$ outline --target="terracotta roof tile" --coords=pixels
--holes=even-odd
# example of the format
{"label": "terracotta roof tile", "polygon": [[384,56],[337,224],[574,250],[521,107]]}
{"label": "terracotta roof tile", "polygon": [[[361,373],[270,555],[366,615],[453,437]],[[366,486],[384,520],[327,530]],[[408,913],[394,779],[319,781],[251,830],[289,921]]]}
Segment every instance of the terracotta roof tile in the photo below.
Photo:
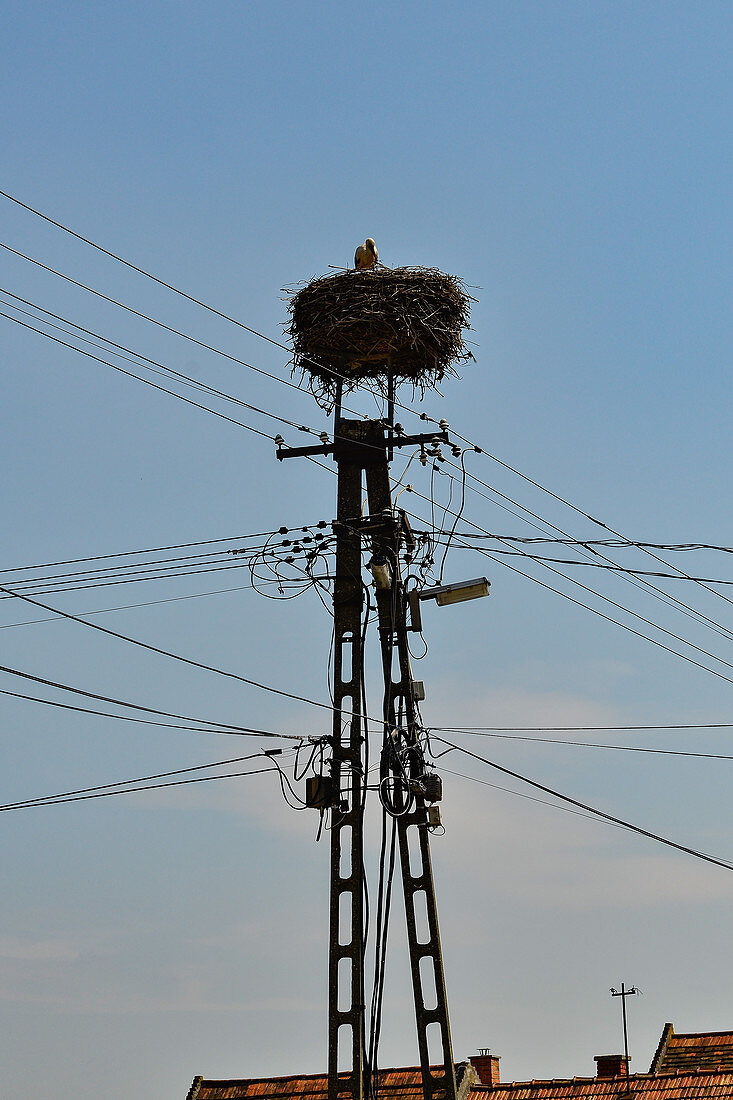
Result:
{"label": "terracotta roof tile", "polygon": [[492,1087],[474,1086],[467,1100],[488,1100],[489,1093],[492,1100],[627,1100],[731,1100],[733,1096],[733,1072],[714,1072],[698,1070],[659,1074],[643,1074],[609,1078],[578,1078],[559,1080],[504,1083]]}
{"label": "terracotta roof tile", "polygon": [[[457,1064],[456,1071],[459,1100],[733,1100],[733,1032],[723,1032],[675,1035],[671,1024],[666,1024],[649,1073],[615,1077],[591,1077],[499,1083],[492,1086],[476,1084],[477,1072],[466,1063]],[[206,1080],[200,1077],[194,1079],[186,1100],[328,1100],[327,1074],[231,1080]],[[385,1100],[422,1100],[421,1076],[419,1066],[379,1071],[379,1090]]]}
{"label": "terracotta roof tile", "polygon": [[733,1070],[733,1032],[720,1032],[685,1034],[675,1034],[671,1024],[666,1024],[660,1043],[651,1068],[652,1072],[662,1073],[678,1070],[707,1069]]}
{"label": "terracotta roof tile", "polygon": [[[233,1080],[208,1080],[196,1077],[188,1095],[188,1100],[272,1100],[294,1100],[299,1097],[305,1100],[327,1100],[328,1091],[326,1074]],[[421,1072],[419,1066],[400,1069],[390,1069],[379,1072],[379,1093],[387,1100],[422,1100]],[[466,1077],[466,1064],[460,1064],[456,1067],[459,1089]]]}

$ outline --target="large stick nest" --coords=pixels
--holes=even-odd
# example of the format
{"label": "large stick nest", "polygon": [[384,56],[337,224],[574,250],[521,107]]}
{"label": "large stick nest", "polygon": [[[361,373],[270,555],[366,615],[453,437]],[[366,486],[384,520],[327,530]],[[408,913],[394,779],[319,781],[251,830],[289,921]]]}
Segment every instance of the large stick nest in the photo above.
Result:
{"label": "large stick nest", "polygon": [[319,403],[329,409],[334,403],[338,378],[343,378],[344,393],[359,386],[384,395],[390,375],[396,383],[408,381],[422,394],[439,383],[447,375],[457,375],[454,363],[474,358],[464,343],[463,332],[469,328],[471,298],[461,280],[437,269],[417,267],[377,268],[368,270],[349,270],[316,279],[288,292],[290,320],[285,327],[294,348],[294,369],[302,371]]}

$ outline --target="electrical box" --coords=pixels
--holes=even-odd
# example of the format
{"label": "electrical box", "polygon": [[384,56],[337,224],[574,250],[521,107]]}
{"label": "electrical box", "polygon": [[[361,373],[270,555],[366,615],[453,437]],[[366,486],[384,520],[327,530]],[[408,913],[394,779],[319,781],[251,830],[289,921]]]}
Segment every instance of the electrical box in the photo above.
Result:
{"label": "electrical box", "polygon": [[412,687],[413,697],[416,702],[424,701],[426,697],[425,691],[424,682],[420,680],[412,680]]}
{"label": "electrical box", "polygon": [[306,783],[306,807],[324,810],[330,807],[332,803],[332,793],[333,787],[332,780],[329,776],[321,775],[318,775],[307,778]]}
{"label": "electrical box", "polygon": [[424,800],[429,803],[435,803],[441,801],[443,796],[442,785],[442,779],[440,775],[436,773],[426,772],[422,778],[422,787]]}
{"label": "electrical box", "polygon": [[428,828],[436,828],[442,825],[442,817],[440,808],[437,806],[429,806],[427,810],[427,822]]}

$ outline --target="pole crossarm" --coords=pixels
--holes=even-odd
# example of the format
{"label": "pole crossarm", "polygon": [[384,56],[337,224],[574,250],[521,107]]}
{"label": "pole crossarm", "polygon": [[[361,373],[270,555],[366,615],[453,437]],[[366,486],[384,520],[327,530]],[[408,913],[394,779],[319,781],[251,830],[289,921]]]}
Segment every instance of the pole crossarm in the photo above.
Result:
{"label": "pole crossarm", "polygon": [[[333,454],[338,463],[340,449],[350,449],[361,446],[368,449],[371,445],[349,437],[337,435],[333,443],[292,448],[282,445],[277,447],[276,456],[279,461],[290,458]],[[399,448],[412,445],[417,446],[435,443],[450,443],[448,431],[442,430],[431,433],[422,433],[411,435],[395,434],[391,431],[384,441],[385,445],[391,448]],[[381,421],[359,421],[347,422],[341,421],[341,424],[350,423],[361,425],[380,425]]]}

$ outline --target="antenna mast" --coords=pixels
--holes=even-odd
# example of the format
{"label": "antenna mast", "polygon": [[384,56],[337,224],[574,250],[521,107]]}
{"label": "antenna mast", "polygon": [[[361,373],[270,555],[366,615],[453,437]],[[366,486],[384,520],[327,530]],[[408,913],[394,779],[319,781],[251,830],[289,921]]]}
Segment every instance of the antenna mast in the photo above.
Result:
{"label": "antenna mast", "polygon": [[629,1054],[627,1024],[626,999],[632,995],[637,995],[642,992],[634,986],[627,989],[622,981],[620,990],[611,988],[610,992],[613,997],[621,997],[624,1043],[624,1054],[628,1073],[629,1061]]}

